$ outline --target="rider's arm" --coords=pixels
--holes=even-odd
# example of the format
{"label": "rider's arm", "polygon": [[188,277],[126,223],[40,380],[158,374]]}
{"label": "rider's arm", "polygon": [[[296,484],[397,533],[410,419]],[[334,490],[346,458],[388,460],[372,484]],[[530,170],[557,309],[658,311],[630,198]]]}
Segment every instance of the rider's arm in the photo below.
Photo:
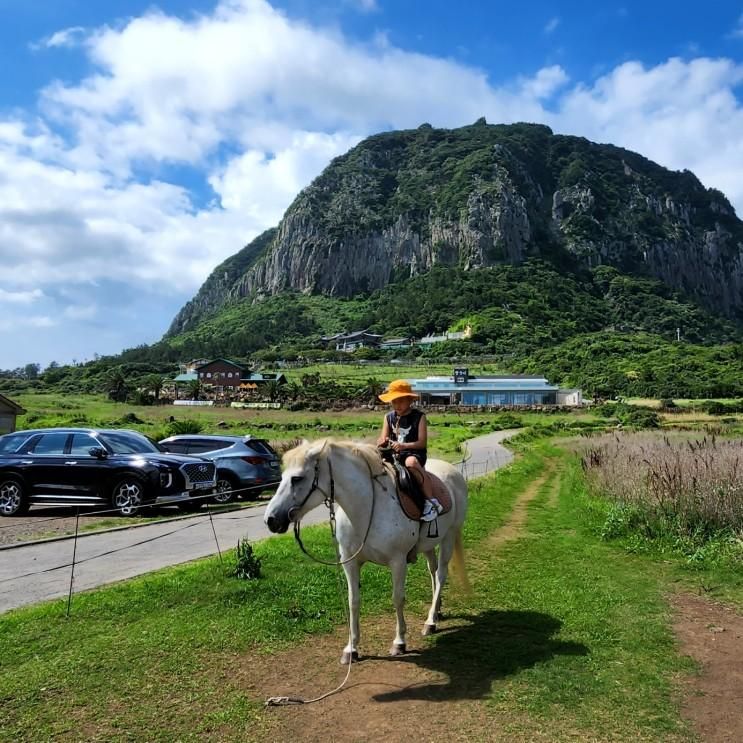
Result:
{"label": "rider's arm", "polygon": [[389,423],[387,416],[385,416],[382,431],[380,436],[377,441],[377,446],[385,446],[388,442],[390,434]]}

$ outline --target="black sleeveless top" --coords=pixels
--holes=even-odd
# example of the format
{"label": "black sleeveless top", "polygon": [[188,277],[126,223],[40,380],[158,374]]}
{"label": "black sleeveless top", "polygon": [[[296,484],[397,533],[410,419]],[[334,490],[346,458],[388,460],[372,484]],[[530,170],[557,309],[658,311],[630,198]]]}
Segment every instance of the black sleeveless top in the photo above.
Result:
{"label": "black sleeveless top", "polygon": [[[399,417],[395,411],[390,411],[386,416],[390,433],[390,440],[402,443],[413,443],[417,441],[419,437],[419,427],[421,419],[424,417],[424,413],[417,409],[412,408],[408,413]],[[427,456],[427,449],[424,447],[402,451],[399,455],[401,459],[408,456],[413,456],[420,460],[421,464],[425,464]]]}

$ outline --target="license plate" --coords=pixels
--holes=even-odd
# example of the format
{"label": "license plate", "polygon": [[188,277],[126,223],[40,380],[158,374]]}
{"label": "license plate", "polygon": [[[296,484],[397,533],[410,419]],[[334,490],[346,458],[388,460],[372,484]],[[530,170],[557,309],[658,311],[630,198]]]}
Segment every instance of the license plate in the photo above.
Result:
{"label": "license plate", "polygon": [[194,483],[193,488],[198,490],[211,488],[215,487],[215,483],[211,482],[207,482],[209,483]]}

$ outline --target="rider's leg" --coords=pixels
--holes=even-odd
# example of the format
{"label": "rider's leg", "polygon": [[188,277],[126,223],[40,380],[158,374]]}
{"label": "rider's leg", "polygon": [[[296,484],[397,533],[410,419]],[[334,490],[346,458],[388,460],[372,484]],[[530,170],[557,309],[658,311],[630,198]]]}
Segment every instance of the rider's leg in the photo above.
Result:
{"label": "rider's leg", "polygon": [[429,501],[433,496],[430,479],[426,476],[425,471],[419,460],[415,457],[409,455],[405,460],[405,466],[412,472],[422,489],[424,497]]}

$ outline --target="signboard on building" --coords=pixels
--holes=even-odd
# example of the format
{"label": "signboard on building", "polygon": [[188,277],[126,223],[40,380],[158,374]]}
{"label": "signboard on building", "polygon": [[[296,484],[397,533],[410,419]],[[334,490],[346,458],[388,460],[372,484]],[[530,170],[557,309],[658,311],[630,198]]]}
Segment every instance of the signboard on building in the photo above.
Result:
{"label": "signboard on building", "polygon": [[468,368],[455,368],[453,374],[454,384],[467,384],[469,377],[469,372]]}

